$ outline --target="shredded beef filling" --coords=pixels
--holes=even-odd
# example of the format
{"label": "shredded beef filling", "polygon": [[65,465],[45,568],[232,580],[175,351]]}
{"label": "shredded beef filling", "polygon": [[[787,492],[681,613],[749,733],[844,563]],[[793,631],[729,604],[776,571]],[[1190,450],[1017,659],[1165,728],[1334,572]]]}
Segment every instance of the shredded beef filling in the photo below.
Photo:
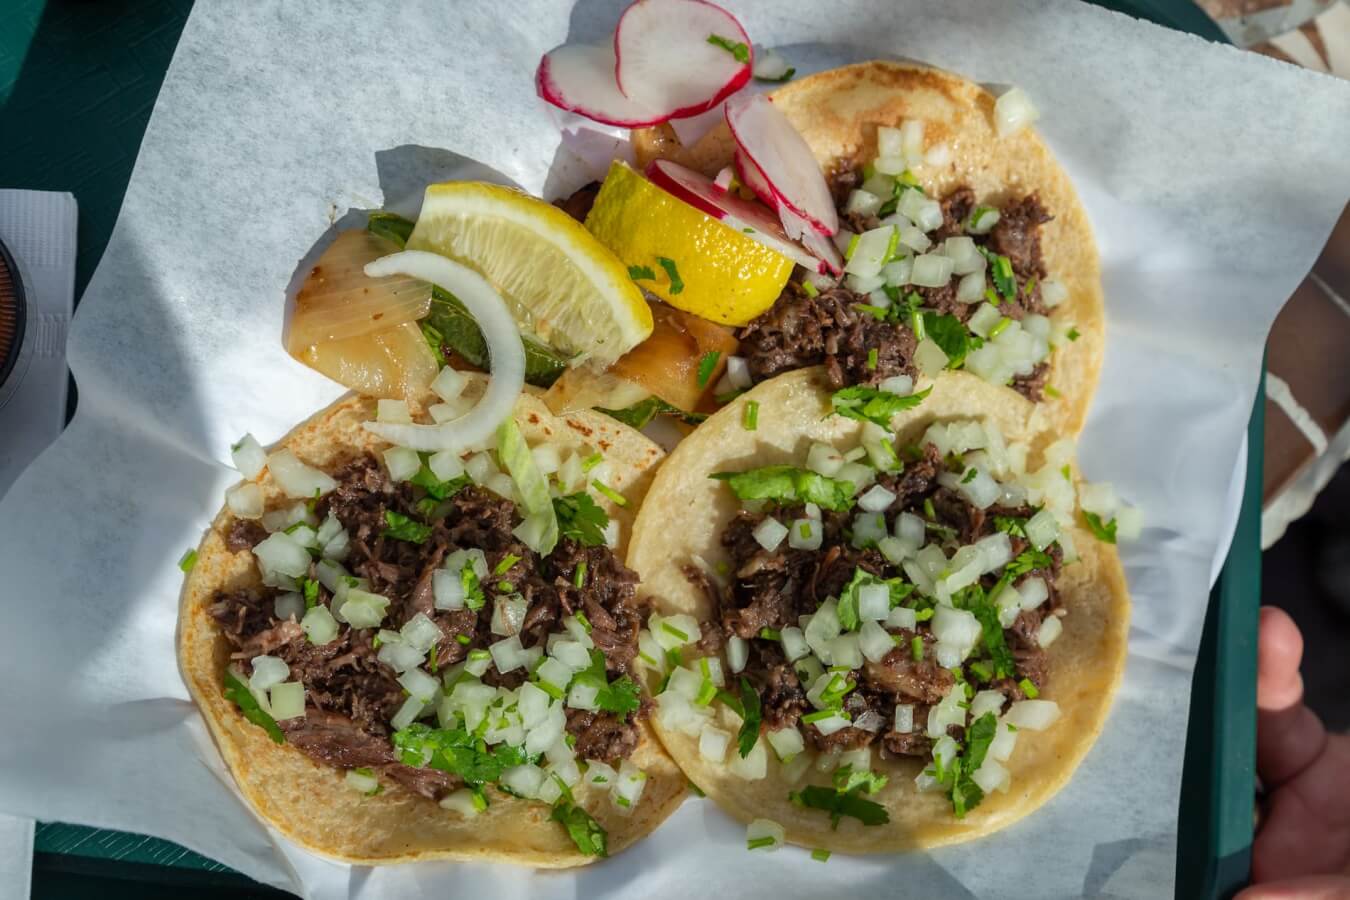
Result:
{"label": "shredded beef filling", "polygon": [[[630,671],[643,616],[636,597],[636,578],[607,547],[587,547],[566,537],[543,559],[510,533],[520,520],[513,503],[477,486],[465,487],[447,501],[446,515],[432,523],[430,538],[420,544],[385,536],[387,511],[422,521],[420,488],[392,481],[374,457],[361,457],[335,474],[339,486],[316,503],[315,512],[321,521],[331,512],[349,533],[350,549],[344,566],[356,576],[369,579],[371,591],[391,598],[383,627],[396,630],[420,612],[439,625],[443,636],[436,646],[436,669],[462,661],[471,649],[484,648],[502,638],[490,632],[495,591],[486,586],[483,609],[438,610],[433,603],[432,574],[451,551],[474,548],[484,550],[493,583],[508,581],[530,604],[519,635],[525,648],[544,644],[566,615],[584,611],[611,678]],[[325,645],[311,644],[295,619],[278,619],[275,612],[276,589],[260,588],[218,592],[210,609],[246,675],[256,655],[276,655],[290,666],[290,677],[306,687],[306,716],[279,722],[289,743],[317,762],[342,768],[372,767],[412,792],[436,800],[460,786],[459,777],[438,770],[401,765],[391,744],[389,722],[406,698],[395,671],[377,658],[373,629],[356,630],[343,624],[336,638]],[[577,757],[615,763],[631,754],[640,739],[636,719],[646,714],[645,707],[623,720],[613,713],[569,710],[567,730],[576,740]],[[267,533],[254,523],[240,522],[231,527],[226,543],[236,552],[250,551]],[[522,668],[502,675],[493,668],[484,674],[484,683],[517,688],[527,677]],[[508,554],[519,559],[502,573],[495,571]],[[587,574],[581,589],[573,581],[583,563]],[[332,595],[320,586],[317,601],[328,606]]]}
{"label": "shredded beef filling", "polygon": [[[858,306],[872,304],[870,298],[840,285],[810,297],[800,282],[790,281],[774,305],[738,333],[752,378],[757,382],[789,370],[824,364],[834,389],[861,384],[875,386],[893,375],[917,373],[912,361],[917,341],[908,325],[880,321]],[[1040,241],[1040,227],[1053,219],[1034,193],[1000,207],[1000,218],[987,235],[969,235],[977,245],[1009,258],[1018,289],[1013,300],[1003,299],[998,308],[1003,315],[1019,320],[1029,313],[1047,314],[1039,284],[1046,276]],[[850,191],[862,183],[861,170],[846,162],[833,169],[828,179],[842,219],[851,230],[859,233],[880,226],[880,218],[842,212]],[[931,236],[935,243],[950,237],[967,234],[965,224],[976,207],[974,190],[960,185],[942,199],[943,223]],[[956,301],[958,275],[940,287],[905,287],[900,294],[917,291],[924,307],[966,323],[980,304]],[[1048,362],[1041,362],[1030,374],[1016,377],[1010,387],[1034,401],[1041,400],[1048,376]],[[876,360],[868,358],[876,350]]]}
{"label": "shredded beef filling", "polygon": [[[721,585],[693,566],[685,569],[686,578],[709,594],[722,638],[734,636],[750,641],[749,660],[743,673],[760,694],[765,731],[799,725],[802,715],[812,711],[801,676],[785,659],[778,639],[761,636],[761,630],[799,626],[799,617],[813,614],[828,597],[837,597],[859,568],[884,579],[905,575],[874,549],[854,549],[845,530],[853,513],[822,512],[823,542],[818,550],[792,549],[786,541],[770,553],[755,540],[753,532],[769,513],[740,512],[724,531],[721,540],[730,557],[729,584]],[[933,742],[925,733],[929,710],[955,686],[954,674],[937,663],[930,623],[923,620],[915,630],[890,628],[897,647],[878,662],[867,661],[851,675],[856,685],[842,704],[854,725],[824,736],[814,724],[800,726],[809,744],[820,752],[852,750],[878,742],[883,755],[927,757]],[[967,545],[995,532],[995,517],[1029,518],[1036,510],[995,506],[982,510],[937,483],[945,463],[930,443],[919,458],[906,464],[902,473],[880,475],[879,482],[897,496],[885,513],[889,528],[903,511],[923,516],[925,501],[931,501],[938,529],[950,530],[952,544]],[[1061,563],[1058,545],[1051,545],[1049,569],[1034,569],[1013,581],[1015,587],[1030,577],[1043,577],[1050,591],[1048,600],[1034,611],[1022,611],[1003,635],[1015,662],[1015,675],[979,685],[1001,691],[1012,700],[1027,699],[1021,681],[1025,679],[1039,691],[1047,685],[1048,667],[1045,652],[1034,639],[1042,620],[1061,609],[1054,582]],[[896,704],[913,705],[914,729],[907,734],[894,731]],[[805,516],[804,506],[774,510],[780,522]],[[1026,539],[1010,535],[1014,558],[1029,547]],[[998,580],[998,572],[983,577],[982,586],[989,591]],[[915,659],[911,645],[917,636],[923,645],[921,658]],[[961,738],[960,728],[952,725],[952,737]]]}

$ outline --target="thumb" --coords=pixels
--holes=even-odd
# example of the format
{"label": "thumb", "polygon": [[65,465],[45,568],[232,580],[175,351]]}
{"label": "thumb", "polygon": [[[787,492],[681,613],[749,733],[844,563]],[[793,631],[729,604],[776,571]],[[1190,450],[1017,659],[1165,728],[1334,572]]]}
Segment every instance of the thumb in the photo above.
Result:
{"label": "thumb", "polygon": [[1326,738],[1322,724],[1312,712],[1302,705],[1303,685],[1298,669],[1304,644],[1297,627],[1287,613],[1274,607],[1264,607],[1260,610],[1257,696],[1258,714],[1257,757],[1259,774],[1269,790],[1295,776],[1309,765],[1322,751]]}

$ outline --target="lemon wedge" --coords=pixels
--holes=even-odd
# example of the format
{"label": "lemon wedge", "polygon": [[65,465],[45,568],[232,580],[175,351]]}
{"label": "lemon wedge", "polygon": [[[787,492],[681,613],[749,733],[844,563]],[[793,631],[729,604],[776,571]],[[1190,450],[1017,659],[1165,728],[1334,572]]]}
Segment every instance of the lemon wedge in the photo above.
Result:
{"label": "lemon wedge", "polygon": [[502,295],[520,329],[558,351],[606,366],[651,335],[653,324],[650,308],[619,259],[579,223],[555,206],[511,188],[481,182],[449,182],[429,186],[407,248],[438,253],[478,270]]}
{"label": "lemon wedge", "polygon": [[628,272],[641,286],[677,308],[720,324],[743,325],[770,307],[779,296],[792,271],[793,261],[658,187],[621,161],[613,162],[586,222],[586,227],[628,266]]}

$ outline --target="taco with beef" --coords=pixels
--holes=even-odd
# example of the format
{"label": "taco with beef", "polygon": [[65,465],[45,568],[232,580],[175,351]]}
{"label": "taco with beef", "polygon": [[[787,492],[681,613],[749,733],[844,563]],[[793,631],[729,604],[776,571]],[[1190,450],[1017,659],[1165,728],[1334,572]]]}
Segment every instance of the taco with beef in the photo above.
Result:
{"label": "taco with beef", "polygon": [[1080,524],[1081,505],[1099,507],[1074,470],[1072,442],[1041,431],[1031,402],[974,379],[942,377],[910,400],[838,406],[827,370],[817,367],[786,373],[755,387],[705,422],[676,448],[658,473],[635,523],[627,560],[654,604],[637,656],[654,693],[653,726],[689,779],[721,806],[752,826],[752,847],[782,841],[839,851],[872,852],[955,843],[999,829],[1034,810],[1065,784],[1101,730],[1124,664],[1129,608],[1127,589],[1115,549]]}
{"label": "taco with beef", "polygon": [[401,401],[346,397],[302,424],[267,454],[250,436],[233,449],[243,475],[190,561],[178,628],[179,664],[238,788],[261,817],[287,837],[320,853],[362,865],[439,858],[512,861],[542,867],[577,866],[624,848],[656,827],[684,797],[687,782],[649,731],[646,699],[634,672],[640,618],[636,577],[621,559],[632,516],[663,453],[638,433],[598,413],[553,416],[534,394],[524,393],[492,439],[469,453],[421,453],[387,443],[365,426],[372,420],[396,426],[418,419],[452,420],[483,393],[486,377],[446,370],[432,385],[442,396],[424,412]]}

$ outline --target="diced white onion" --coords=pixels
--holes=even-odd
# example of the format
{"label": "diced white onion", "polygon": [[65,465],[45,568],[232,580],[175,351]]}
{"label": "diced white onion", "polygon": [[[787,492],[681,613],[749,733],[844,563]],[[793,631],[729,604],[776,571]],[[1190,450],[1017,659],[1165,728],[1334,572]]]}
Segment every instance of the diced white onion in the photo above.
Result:
{"label": "diced white onion", "polygon": [[599,709],[597,701],[599,690],[599,686],[593,683],[578,681],[571,686],[567,696],[567,706],[577,709],[594,711]]}
{"label": "diced white onion", "polygon": [[915,257],[910,277],[912,283],[922,286],[939,287],[946,284],[950,279],[953,273],[953,262],[951,258],[936,254],[924,254]]}
{"label": "diced white onion", "polygon": [[459,372],[449,366],[444,366],[430,385],[431,390],[447,403],[453,403],[459,399],[468,383],[470,377],[465,373]]}
{"label": "diced white onion", "polygon": [[267,655],[258,655],[251,660],[252,673],[249,678],[249,688],[254,691],[264,691],[285,681],[290,672],[288,664],[280,658]]}
{"label": "diced white onion", "polygon": [[347,592],[341,608],[342,616],[352,627],[357,629],[377,627],[383,620],[390,601],[386,597],[353,587]]}
{"label": "diced white onion", "polygon": [[[923,253],[931,248],[932,242],[923,230],[902,216],[897,215],[889,218],[896,221],[898,243],[911,250],[915,253]],[[915,279],[915,271],[914,262],[911,258],[907,274],[907,283],[922,284]],[[906,196],[912,195],[917,196],[917,192],[907,192]]]}
{"label": "diced white onion", "polygon": [[981,766],[972,775],[972,781],[982,789],[986,794],[991,793],[995,790],[1005,790],[1010,780],[1010,773],[998,762],[987,757]]}
{"label": "diced white onion", "polygon": [[702,689],[703,681],[701,674],[682,666],[678,666],[672,670],[665,691],[681,695],[691,701],[697,697]]}
{"label": "diced white onion", "polygon": [[967,304],[977,302],[984,297],[986,289],[986,279],[983,271],[977,271],[964,275],[959,281],[956,293],[956,300]]}
{"label": "diced white onion", "polygon": [[858,498],[858,505],[864,510],[870,512],[881,512],[887,509],[896,498],[896,494],[879,485],[875,485]]}
{"label": "diced white onion", "polygon": [[382,642],[377,653],[377,659],[397,672],[402,673],[418,668],[426,659],[426,651],[421,651],[400,640],[390,640],[386,637]]}
{"label": "diced white onion", "polygon": [[[872,484],[876,478],[876,470],[870,466],[862,463],[849,461],[845,463],[840,469],[836,476],[838,480],[846,481],[853,485],[855,492],[863,490]],[[859,458],[866,456],[866,449],[858,446],[857,453]]]}
{"label": "diced white onion", "polygon": [[1059,718],[1060,712],[1058,705],[1054,701],[1038,699],[1034,700],[1025,700],[1014,702],[1004,716],[1003,721],[1019,729],[1038,731],[1046,729]]}
{"label": "diced white onion", "polygon": [[1037,644],[1043,648],[1048,648],[1061,634],[1064,628],[1059,616],[1051,615],[1045,618],[1038,629],[1036,635]]}
{"label": "diced white onion", "polygon": [[303,598],[299,593],[293,592],[279,593],[274,602],[274,613],[279,620],[293,619],[298,622],[305,615],[306,609]]}
{"label": "diced white onion", "polygon": [[490,629],[493,634],[504,636],[518,633],[529,608],[529,601],[521,595],[513,595],[507,596],[497,595],[493,600],[493,613],[491,618]]}
{"label": "diced white onion", "polygon": [[828,736],[852,725],[850,720],[838,714],[833,714],[831,716],[818,720],[813,723],[823,736]]}
{"label": "diced white onion", "polygon": [[[793,662],[806,656],[811,651],[800,628],[794,626],[790,626],[780,630],[780,640],[784,654],[788,662]],[[734,672],[740,669],[733,669]]]}
{"label": "diced white onion", "polygon": [[623,759],[617,774],[617,779],[612,795],[617,807],[626,815],[639,805],[641,796],[646,785],[647,775],[629,759]]}
{"label": "diced white onion", "polygon": [[1010,728],[1006,722],[999,722],[995,736],[988,747],[988,756],[999,761],[1006,761],[1010,758],[1016,743],[1017,733]]}
{"label": "diced white onion", "polygon": [[788,535],[789,529],[772,517],[766,517],[753,530],[752,534],[761,547],[766,551],[774,552]]}
{"label": "diced white onion", "polygon": [[863,548],[874,546],[888,534],[884,515],[879,512],[861,512],[854,516],[852,527],[852,543],[854,547]]}
{"label": "diced white onion", "polygon": [[421,459],[417,452],[403,447],[393,447],[384,451],[383,456],[390,478],[396,482],[406,481],[416,475],[421,467]]}
{"label": "diced white onion", "polygon": [[231,449],[231,455],[234,466],[246,480],[251,480],[256,478],[267,464],[267,454],[251,433],[246,433]]}
{"label": "diced white onion", "polygon": [[515,793],[528,798],[535,797],[545,779],[545,775],[542,769],[535,765],[529,763],[508,768],[502,772],[500,783]]}
{"label": "diced white onion", "polygon": [[1059,526],[1052,512],[1047,509],[1042,509],[1029,518],[1024,526],[1024,530],[1028,539],[1037,550],[1043,550],[1059,538]]}
{"label": "diced white onion", "polygon": [[963,659],[982,634],[982,628],[977,618],[969,610],[960,610],[944,605],[937,605],[932,621],[932,633],[938,641],[963,649]]}
{"label": "diced white onion", "polygon": [[906,607],[897,607],[890,610],[885,622],[887,628],[915,630],[917,626],[917,610]]}
{"label": "diced white onion", "polygon": [[[912,270],[912,259],[907,256],[887,263],[883,268],[881,273],[886,285],[893,287],[903,286],[909,283]],[[890,302],[889,298],[883,293],[879,296],[873,295],[873,305],[888,306]],[[877,303],[882,299],[886,299],[886,304]]]}
{"label": "diced white onion", "polygon": [[757,741],[747,756],[741,757],[739,753],[734,754],[728,768],[733,775],[747,781],[763,779],[767,773],[767,754],[764,741]]}
{"label": "diced white onion", "polygon": [[860,651],[865,658],[872,662],[879,662],[895,648],[895,642],[891,635],[880,625],[875,621],[868,621],[863,623],[858,635],[858,644]]}
{"label": "diced white onion", "polygon": [[965,727],[967,711],[963,706],[964,691],[958,686],[950,690],[941,701],[930,709],[926,731],[927,736],[940,739],[946,737],[948,728],[953,725]]}
{"label": "diced white onion", "polygon": [[845,214],[855,214],[863,216],[875,215],[883,203],[883,199],[862,189],[856,189],[850,192],[843,210]]}
{"label": "diced white onion", "polygon": [[322,605],[315,605],[306,612],[300,623],[310,642],[316,645],[324,645],[335,639],[338,634],[339,626],[328,608]]}
{"label": "diced white onion", "polygon": [[424,702],[429,702],[434,696],[440,685],[439,680],[420,669],[410,669],[398,677],[398,683],[408,691],[409,695]]}
{"label": "diced white onion", "polygon": [[478,815],[480,811],[476,805],[476,795],[468,789],[464,788],[452,792],[439,801],[439,807],[457,813],[467,818]]}
{"label": "diced white onion", "polygon": [[786,763],[802,752],[805,748],[804,740],[800,732],[794,726],[766,732],[765,736],[770,745],[774,750],[779,760]]}
{"label": "diced white onion", "polygon": [[970,703],[969,713],[972,721],[977,720],[985,714],[991,712],[997,715],[1001,710],[1006,698],[1002,692],[991,690],[983,690],[976,693]]}
{"label": "diced white onion", "polygon": [[1123,542],[1137,540],[1142,533],[1143,521],[1143,514],[1140,508],[1122,505],[1117,510],[1115,516],[1117,528],[1116,532],[1117,542]]}
{"label": "diced white onion", "polygon": [[861,233],[853,244],[852,252],[845,266],[845,273],[866,278],[879,276],[882,266],[889,260],[888,253],[892,248],[897,235],[895,226],[887,225]]}
{"label": "diced white onion", "polygon": [[326,494],[334,489],[337,483],[332,477],[321,471],[302,462],[288,449],[282,449],[268,457],[268,468],[277,484],[288,497],[308,500]]}
{"label": "diced white onion", "polygon": [[860,619],[878,621],[886,618],[890,608],[890,587],[885,584],[867,584],[858,589],[858,611]]}
{"label": "diced white onion", "polygon": [[274,720],[279,721],[305,716],[305,696],[304,685],[299,682],[287,682],[273,685],[268,692],[270,712]]}
{"label": "diced white onion", "polygon": [[[746,829],[747,845],[755,844],[755,849],[769,851],[775,851],[785,843],[785,832],[783,826],[771,820],[765,819],[755,819],[750,822]],[[766,838],[770,843],[755,843],[764,841]]]}
{"label": "diced white onion", "polygon": [[967,325],[972,332],[981,337],[987,338],[991,330],[1002,318],[1001,312],[991,304],[985,303],[979,306],[968,321]]}
{"label": "diced white onion", "polygon": [[949,358],[939,345],[930,338],[925,337],[918,345],[914,354],[914,362],[922,374],[929,377],[936,377],[948,364]]}
{"label": "diced white onion", "polygon": [[663,648],[669,650],[696,643],[702,638],[701,624],[693,616],[686,614],[675,614],[668,617],[661,617],[654,615],[649,618],[649,627],[657,641]]}
{"label": "diced white onion", "polygon": [[1038,577],[1030,577],[1023,580],[1018,587],[1020,595],[1020,608],[1028,610],[1033,610],[1037,608],[1048,598],[1049,592],[1048,587],[1043,579]]}
{"label": "diced white onion", "polygon": [[1041,298],[1045,306],[1052,309],[1058,306],[1068,299],[1068,290],[1060,281],[1053,279],[1045,279],[1040,284]]}
{"label": "diced white onion", "polygon": [[748,642],[737,636],[733,635],[727,641],[727,656],[728,666],[731,672],[738,673],[744,669],[748,661],[749,646]]}
{"label": "diced white onion", "polygon": [[826,477],[834,477],[845,463],[842,453],[830,445],[821,443],[815,443],[808,449],[806,464],[808,469]]}
{"label": "diced white onion", "polygon": [[894,730],[900,734],[908,734],[913,732],[914,726],[914,706],[911,704],[897,704],[895,708],[895,717]]}
{"label": "diced white onion", "polygon": [[227,490],[226,495],[227,506],[235,516],[245,519],[258,519],[262,517],[265,509],[264,495],[261,486],[252,482],[243,482]]}
{"label": "diced white onion", "polygon": [[728,732],[710,725],[705,725],[700,734],[699,743],[699,752],[703,758],[719,764],[724,761],[729,744],[731,736]]}
{"label": "diced white onion", "polygon": [[1001,137],[1009,136],[1036,121],[1039,117],[1039,112],[1025,92],[1019,87],[1013,87],[1001,95],[995,102],[994,115],[997,134]]}
{"label": "diced white onion", "polygon": [[253,551],[263,575],[276,574],[297,578],[307,574],[311,560],[308,551],[288,534],[278,531],[254,546]]}
{"label": "diced white onion", "polygon": [[525,658],[524,649],[518,635],[513,635],[502,640],[492,644],[488,648],[497,671],[504,674],[525,665]]}

